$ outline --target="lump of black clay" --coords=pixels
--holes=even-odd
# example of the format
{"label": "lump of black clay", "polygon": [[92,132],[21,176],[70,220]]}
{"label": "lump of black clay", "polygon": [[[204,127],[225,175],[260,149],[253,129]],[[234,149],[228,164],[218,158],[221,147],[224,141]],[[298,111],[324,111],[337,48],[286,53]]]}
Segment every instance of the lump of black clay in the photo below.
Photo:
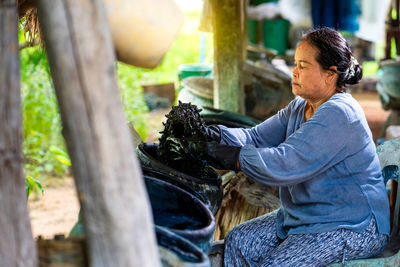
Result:
{"label": "lump of black clay", "polygon": [[163,162],[167,165],[184,173],[194,176],[200,176],[206,172],[205,169],[207,163],[204,156],[188,149],[186,140],[207,141],[206,128],[206,124],[200,115],[201,109],[197,108],[197,106],[190,103],[183,103],[179,101],[177,106],[172,107],[171,111],[166,115],[167,121],[163,124],[165,128],[161,133],[162,135],[159,140],[158,154],[159,160]]}

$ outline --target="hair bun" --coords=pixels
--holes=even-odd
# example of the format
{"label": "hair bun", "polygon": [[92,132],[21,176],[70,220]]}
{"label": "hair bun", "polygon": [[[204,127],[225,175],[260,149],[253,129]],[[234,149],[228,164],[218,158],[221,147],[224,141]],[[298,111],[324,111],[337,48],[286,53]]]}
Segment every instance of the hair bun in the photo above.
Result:
{"label": "hair bun", "polygon": [[351,85],[359,83],[362,78],[362,67],[357,61],[357,63],[350,67],[348,76],[346,80],[345,81],[346,84]]}

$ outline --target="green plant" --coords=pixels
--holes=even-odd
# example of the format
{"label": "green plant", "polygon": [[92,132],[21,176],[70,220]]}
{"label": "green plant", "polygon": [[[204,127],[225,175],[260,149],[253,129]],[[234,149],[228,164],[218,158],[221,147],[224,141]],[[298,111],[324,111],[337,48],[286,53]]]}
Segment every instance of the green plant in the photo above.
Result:
{"label": "green plant", "polygon": [[61,120],[55,95],[51,80],[49,69],[45,53],[36,47],[23,49],[20,54],[21,70],[22,115],[23,125],[23,136],[24,140],[23,147],[23,153],[26,160],[25,168],[26,172],[34,176],[38,176],[43,174],[55,176],[64,176],[68,171],[68,165],[61,162],[56,158],[57,154],[50,147],[57,147],[58,151],[62,151],[66,154],[65,144],[61,132]]}
{"label": "green plant", "polygon": [[378,63],[375,61],[366,61],[362,63],[363,73],[363,77],[368,77],[375,76],[377,74],[379,67]]}
{"label": "green plant", "polygon": [[27,161],[27,172],[37,176],[44,171],[53,175],[59,175],[65,172],[65,168],[57,166],[57,161],[53,158],[51,153],[48,148],[52,145],[56,145],[60,147],[64,147],[63,141],[61,137],[61,127],[60,118],[57,105],[48,70],[48,66],[46,58],[43,52],[36,48],[28,48],[21,51],[20,55],[21,61],[21,83],[23,123],[23,134],[24,140],[23,149],[24,155]]}
{"label": "green plant", "polygon": [[49,148],[50,152],[54,153],[55,157],[59,162],[68,166],[71,166],[71,162],[68,154],[63,150],[55,146],[52,146]]}
{"label": "green plant", "polygon": [[33,191],[37,190],[41,192],[42,194],[44,193],[44,189],[41,183],[36,179],[30,176],[27,176],[25,180],[25,184],[26,196],[28,200],[30,195]]}
{"label": "green plant", "polygon": [[144,141],[147,135],[147,131],[146,122],[147,118],[146,114],[148,110],[143,97],[143,92],[140,83],[142,72],[138,71],[135,71],[135,68],[125,64],[119,63],[117,65],[117,70],[118,80],[124,106],[126,117],[127,119],[137,131]]}

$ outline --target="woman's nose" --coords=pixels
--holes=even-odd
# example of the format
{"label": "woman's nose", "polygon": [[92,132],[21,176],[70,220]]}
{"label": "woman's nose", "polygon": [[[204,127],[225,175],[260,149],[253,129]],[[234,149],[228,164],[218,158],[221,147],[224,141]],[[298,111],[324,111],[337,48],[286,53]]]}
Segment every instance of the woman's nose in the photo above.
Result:
{"label": "woman's nose", "polygon": [[295,66],[292,72],[293,77],[298,77],[298,68],[296,67]]}

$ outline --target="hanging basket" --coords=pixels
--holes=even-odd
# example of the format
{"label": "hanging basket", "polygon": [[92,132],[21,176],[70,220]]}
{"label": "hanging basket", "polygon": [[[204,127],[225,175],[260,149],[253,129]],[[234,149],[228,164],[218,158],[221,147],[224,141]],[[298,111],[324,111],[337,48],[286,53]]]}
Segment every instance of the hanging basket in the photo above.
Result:
{"label": "hanging basket", "polygon": [[184,16],[173,0],[148,0],[144,1],[136,0],[105,0],[107,15],[118,60],[131,65],[147,68],[154,68],[161,62],[162,58],[171,45],[183,23]]}

